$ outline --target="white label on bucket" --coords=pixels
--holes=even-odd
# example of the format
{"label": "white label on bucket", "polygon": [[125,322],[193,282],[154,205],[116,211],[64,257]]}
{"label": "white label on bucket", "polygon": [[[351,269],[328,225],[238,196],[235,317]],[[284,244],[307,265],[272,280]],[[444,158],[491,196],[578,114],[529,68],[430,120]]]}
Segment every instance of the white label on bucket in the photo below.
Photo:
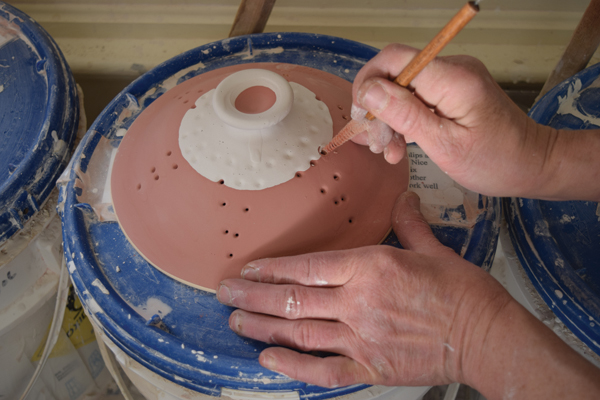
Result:
{"label": "white label on bucket", "polygon": [[463,192],[460,188],[456,187],[454,180],[446,174],[427,156],[423,150],[416,146],[409,146],[407,151],[409,158],[410,175],[409,190],[413,191],[418,194],[423,204],[438,205],[449,207],[456,207],[463,204]]}

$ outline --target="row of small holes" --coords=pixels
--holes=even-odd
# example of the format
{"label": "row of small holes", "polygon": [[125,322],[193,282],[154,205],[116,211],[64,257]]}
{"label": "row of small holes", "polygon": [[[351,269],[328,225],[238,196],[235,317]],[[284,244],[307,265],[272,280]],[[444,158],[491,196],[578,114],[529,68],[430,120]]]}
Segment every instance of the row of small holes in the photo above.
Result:
{"label": "row of small holes", "polygon": [[[346,199],[343,195],[340,200],[341,200],[343,203]],[[334,204],[337,205],[339,204],[338,200],[334,200]]]}
{"label": "row of small holes", "polygon": [[[177,170],[178,169],[178,165],[177,163],[173,163],[171,167],[172,167],[173,170]],[[156,171],[156,167],[153,166],[150,170],[151,173],[155,173]],[[154,175],[154,180],[157,181],[159,180],[160,176],[157,174]],[[138,183],[136,187],[137,190],[141,190],[142,185],[140,184],[142,183]],[[166,152],[166,156],[169,157],[172,155],[172,150],[171,152],[170,150]]]}
{"label": "row of small holes", "polygon": [[[224,207],[228,204],[226,202],[222,202],[221,205],[223,207]],[[243,209],[244,212],[248,212],[250,209],[247,207]]]}

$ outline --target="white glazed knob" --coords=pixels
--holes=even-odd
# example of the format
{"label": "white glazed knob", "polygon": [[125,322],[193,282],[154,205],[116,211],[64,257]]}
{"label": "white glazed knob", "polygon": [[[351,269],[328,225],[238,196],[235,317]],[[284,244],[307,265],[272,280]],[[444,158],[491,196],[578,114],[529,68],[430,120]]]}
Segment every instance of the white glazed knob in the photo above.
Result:
{"label": "white glazed knob", "polygon": [[[212,102],[214,110],[219,119],[231,126],[239,129],[248,130],[263,129],[275,125],[284,119],[292,109],[294,95],[291,87],[287,80],[275,72],[259,69],[250,69],[237,72],[224,79],[216,88]],[[263,86],[274,92],[276,98],[274,104],[266,111],[254,114],[250,114],[239,111],[236,107],[235,102],[239,95],[247,89],[258,86]]]}

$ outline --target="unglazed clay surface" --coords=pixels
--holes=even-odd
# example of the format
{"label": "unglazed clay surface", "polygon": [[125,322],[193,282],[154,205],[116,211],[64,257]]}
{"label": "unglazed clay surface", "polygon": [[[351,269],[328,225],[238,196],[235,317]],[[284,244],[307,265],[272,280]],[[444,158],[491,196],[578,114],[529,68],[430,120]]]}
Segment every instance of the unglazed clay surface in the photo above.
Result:
{"label": "unglazed clay surface", "polygon": [[[195,107],[186,112],[179,128],[179,146],[184,158],[201,175],[215,182],[222,181],[225,186],[243,190],[261,190],[281,184],[293,178],[297,172],[303,172],[310,168],[310,162],[320,158],[319,147],[324,147],[333,137],[332,119],[326,104],[316,99],[315,94],[300,84],[287,81],[271,71],[252,68],[232,75],[215,89],[201,95],[195,102]],[[253,99],[256,104],[263,103],[261,99],[248,98],[243,102],[238,100],[241,93],[259,77],[267,73],[279,77],[288,92],[289,107],[283,99],[284,95],[277,84],[272,84],[277,98],[271,110],[276,109],[280,103],[284,103],[270,125],[255,129],[249,126],[255,122],[263,123],[260,117],[268,112],[250,114],[237,111],[239,107],[249,109]],[[228,84],[230,90],[218,97],[219,89],[232,80],[235,86],[236,78],[245,79],[247,74],[247,84],[240,91]],[[215,102],[219,104],[222,113],[217,113],[216,107]],[[230,115],[233,121],[227,120]],[[231,126],[229,122],[239,126]],[[268,124],[269,117],[265,116]]]}
{"label": "unglazed clay surface", "polygon": [[391,224],[391,211],[398,195],[406,190],[408,183],[408,168],[407,157],[399,165],[389,165],[380,154],[372,154],[368,148],[349,142],[332,153],[311,163],[311,167],[283,183],[263,190],[238,190],[208,179],[196,172],[184,158],[178,144],[179,127],[184,116],[202,94],[214,89],[224,78],[236,71],[249,68],[269,69],[313,92],[327,106],[333,122],[333,132],[339,131],[349,120],[351,100],[351,83],[319,70],[296,65],[272,63],[254,63],[223,68],[205,73],[181,83],[154,101],[134,122],[121,142],[113,166],[111,182],[114,208],[120,224],[130,241],[147,260],[163,272],[190,285],[214,291],[222,279],[239,276],[241,268],[254,259],[350,248],[379,243],[389,231]]}

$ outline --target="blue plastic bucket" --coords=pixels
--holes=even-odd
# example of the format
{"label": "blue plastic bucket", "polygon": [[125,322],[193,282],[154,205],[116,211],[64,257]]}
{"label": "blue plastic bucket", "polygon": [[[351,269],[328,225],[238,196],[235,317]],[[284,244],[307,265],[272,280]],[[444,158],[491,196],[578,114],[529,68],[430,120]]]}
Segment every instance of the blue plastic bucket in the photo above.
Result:
{"label": "blue plastic bucket", "polygon": [[76,87],[68,66],[55,42],[41,27],[22,12],[4,3],[0,3],[0,66],[0,245],[23,228],[24,224],[38,211],[56,185],[56,180],[69,161],[78,126],[79,106]]}
{"label": "blue plastic bucket", "polygon": [[[298,398],[324,399],[364,391],[364,398],[373,397],[377,391],[364,385],[332,389],[323,388],[296,381],[262,368],[258,362],[258,354],[268,345],[236,336],[227,325],[232,308],[220,305],[213,294],[184,285],[153,268],[130,244],[113,216],[109,196],[100,193],[107,185],[106,172],[126,130],[143,110],[171,87],[192,77],[215,69],[243,63],[278,62],[297,64],[319,69],[351,81],[362,66],[377,53],[376,49],[348,40],[322,35],[290,33],[272,33],[233,38],[208,44],[182,54],[160,65],[133,82],[110,103],[90,128],[76,152],[66,182],[61,188],[61,200],[64,204],[63,216],[65,251],[74,284],[90,316],[120,358],[125,357],[160,378],[198,394],[219,396],[226,390],[255,391],[292,395]],[[475,264],[490,266],[497,238],[500,209],[498,200],[473,194],[477,215],[468,221],[464,207],[458,206],[451,208],[436,205],[437,222],[434,227],[439,238]],[[418,398],[427,389],[417,388],[411,398]],[[392,245],[398,242],[393,235],[385,242]],[[78,196],[89,196],[90,202],[79,201]]]}
{"label": "blue plastic bucket", "polygon": [[[504,200],[506,216],[510,238],[519,260],[529,279],[543,300],[565,326],[596,354],[600,355],[600,211],[598,202],[578,201],[558,202],[513,198]],[[546,94],[530,111],[530,116],[539,123],[561,129],[600,129],[600,64],[596,64],[568,79]],[[565,112],[570,107],[574,112]]]}
{"label": "blue plastic bucket", "polygon": [[[0,382],[0,398],[19,398],[34,373],[34,358],[52,319],[62,257],[60,222],[55,211],[58,195],[54,185],[70,159],[78,128],[79,105],[76,87],[70,71],[59,49],[49,35],[26,14],[0,1],[0,368],[2,375]],[[51,376],[44,384],[40,378],[30,392],[31,398],[58,397],[64,393],[64,383],[69,380],[80,383],[80,374],[65,370],[63,383]],[[46,364],[60,365],[59,361]]]}

